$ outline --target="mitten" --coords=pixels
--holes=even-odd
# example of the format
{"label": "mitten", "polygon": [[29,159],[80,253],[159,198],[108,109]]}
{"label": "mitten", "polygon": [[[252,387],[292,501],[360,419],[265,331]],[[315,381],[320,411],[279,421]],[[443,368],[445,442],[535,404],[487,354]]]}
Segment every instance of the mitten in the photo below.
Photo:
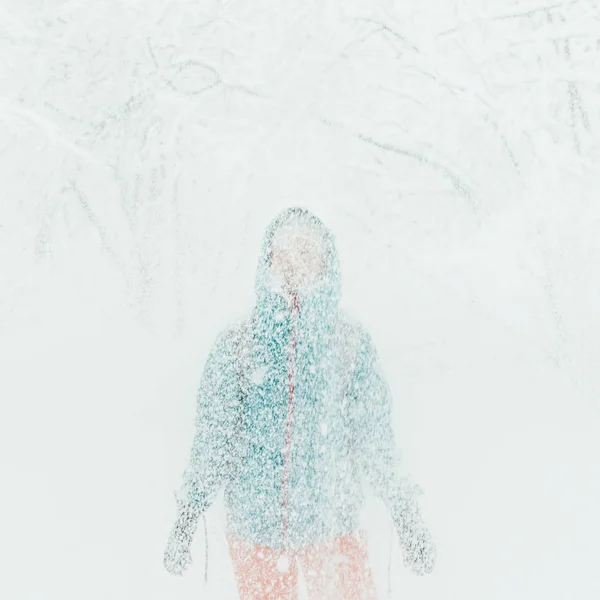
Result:
{"label": "mitten", "polygon": [[413,526],[403,533],[403,539],[402,543],[404,554],[404,564],[412,569],[415,574],[420,575],[430,574],[433,570],[435,563],[436,553],[436,549],[430,533],[423,523],[418,523]]}
{"label": "mitten", "polygon": [[169,536],[164,553],[164,565],[167,571],[174,575],[182,575],[192,561],[190,547],[198,525],[202,510],[196,506],[189,503],[178,502],[178,517]]}
{"label": "mitten", "polygon": [[418,575],[423,575],[431,573],[434,567],[436,556],[436,548],[430,533],[422,520],[419,509],[417,499],[418,494],[422,493],[419,487],[408,484],[403,487],[402,494],[396,500],[393,512],[393,517],[398,533],[404,557],[404,564],[409,567]]}

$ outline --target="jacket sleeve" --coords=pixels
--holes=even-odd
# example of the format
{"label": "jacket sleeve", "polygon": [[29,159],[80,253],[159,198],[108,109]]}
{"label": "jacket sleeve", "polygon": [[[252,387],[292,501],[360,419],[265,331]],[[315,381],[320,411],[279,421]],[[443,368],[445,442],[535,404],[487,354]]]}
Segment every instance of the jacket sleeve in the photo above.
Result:
{"label": "jacket sleeve", "polygon": [[377,353],[370,336],[367,332],[361,330],[350,387],[350,411],[356,457],[362,472],[375,492],[389,508],[395,521],[405,510],[407,501],[413,500],[420,491],[403,469],[392,426],[392,409],[390,389],[382,373]]}
{"label": "jacket sleeve", "polygon": [[197,394],[197,411],[194,436],[188,465],[184,475],[184,483],[180,495],[180,499],[201,510],[207,509],[212,502],[219,488],[227,478],[234,455],[236,434],[239,423],[241,400],[241,392],[238,362],[236,358],[236,332],[228,331],[219,336],[213,346],[206,362]]}

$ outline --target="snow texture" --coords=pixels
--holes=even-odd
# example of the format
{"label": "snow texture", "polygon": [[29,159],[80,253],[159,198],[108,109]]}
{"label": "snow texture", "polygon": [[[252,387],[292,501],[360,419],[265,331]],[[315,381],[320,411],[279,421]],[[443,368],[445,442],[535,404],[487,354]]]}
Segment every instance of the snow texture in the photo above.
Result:
{"label": "snow texture", "polygon": [[300,204],[318,215],[335,234],[343,277],[340,307],[360,320],[374,342],[393,397],[393,428],[405,461],[424,491],[419,502],[438,549],[434,574],[422,579],[403,567],[398,537],[380,499],[369,491],[360,523],[368,532],[370,558],[379,598],[596,599],[600,593],[600,311],[600,75],[600,3],[594,0],[449,0],[254,1],[0,0],[0,410],[2,599],[237,598],[225,537],[225,504],[220,494],[207,512],[209,572],[204,584],[205,535],[199,526],[192,548],[193,564],[184,578],[171,578],[161,565],[164,545],[176,516],[173,490],[178,488],[194,434],[196,392],[212,343],[223,330],[244,319],[255,302],[255,272],[266,224],[284,208]]}

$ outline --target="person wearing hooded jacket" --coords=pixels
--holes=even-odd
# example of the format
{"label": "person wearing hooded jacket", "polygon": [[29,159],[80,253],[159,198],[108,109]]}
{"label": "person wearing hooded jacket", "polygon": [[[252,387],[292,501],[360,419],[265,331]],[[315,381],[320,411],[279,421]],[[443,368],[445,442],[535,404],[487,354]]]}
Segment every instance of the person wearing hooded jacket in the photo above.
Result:
{"label": "person wearing hooded jacket", "polygon": [[401,471],[391,423],[391,393],[383,375],[371,336],[360,326],[350,321],[338,308],[341,292],[340,269],[333,235],[317,217],[302,208],[284,210],[268,227],[257,271],[256,304],[248,321],[219,335],[207,359],[197,395],[196,431],[178,502],[178,516],[165,549],[164,564],[170,573],[181,574],[191,562],[190,546],[200,518],[209,507],[219,489],[224,486],[228,520],[227,537],[241,600],[296,599],[298,566],[302,567],[310,597],[346,600],[376,599],[373,578],[368,564],[365,533],[359,530],[359,518],[363,500],[362,479],[366,479],[389,509],[403,549],[404,563],[420,575],[432,572],[437,550],[421,517],[417,499],[420,489]]}

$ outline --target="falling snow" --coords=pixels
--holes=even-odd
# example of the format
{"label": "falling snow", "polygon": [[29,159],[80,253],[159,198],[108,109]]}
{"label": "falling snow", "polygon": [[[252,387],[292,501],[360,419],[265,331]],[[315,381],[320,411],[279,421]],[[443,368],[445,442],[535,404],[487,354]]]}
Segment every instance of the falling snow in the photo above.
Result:
{"label": "falling snow", "polygon": [[[365,477],[390,510],[405,553],[405,562],[421,575],[433,570],[436,548],[419,515],[415,489],[400,469],[391,422],[391,396],[388,384],[375,366],[379,363],[370,337],[362,328],[351,324],[338,308],[341,291],[339,260],[332,235],[312,214],[294,209],[285,212],[268,228],[257,274],[257,302],[249,322],[221,336],[210,353],[198,394],[197,429],[184,485],[191,505],[206,511],[220,486],[224,485],[230,533],[260,548],[265,547],[292,556],[305,549],[353,534],[359,530],[363,493],[361,478]],[[177,574],[183,571],[189,555],[170,539],[165,559],[166,568]],[[276,318],[286,303],[290,305],[284,320]],[[172,535],[181,540],[181,518]],[[369,592],[356,590],[354,598]],[[330,430],[326,445],[321,438]],[[239,580],[241,593],[247,584]],[[183,536],[183,546],[192,542]]]}
{"label": "falling snow", "polygon": [[[375,587],[377,598],[594,599],[600,598],[600,445],[600,167],[600,4],[595,0],[542,1],[516,0],[291,0],[285,3],[230,0],[18,0],[0,0],[0,437],[2,484],[0,598],[235,600],[239,595],[232,563],[257,595],[298,587],[300,600]],[[289,206],[305,206],[325,224],[290,222],[264,237],[267,224]],[[261,560],[272,576],[256,579],[249,556]],[[296,263],[288,253],[299,236]]]}

